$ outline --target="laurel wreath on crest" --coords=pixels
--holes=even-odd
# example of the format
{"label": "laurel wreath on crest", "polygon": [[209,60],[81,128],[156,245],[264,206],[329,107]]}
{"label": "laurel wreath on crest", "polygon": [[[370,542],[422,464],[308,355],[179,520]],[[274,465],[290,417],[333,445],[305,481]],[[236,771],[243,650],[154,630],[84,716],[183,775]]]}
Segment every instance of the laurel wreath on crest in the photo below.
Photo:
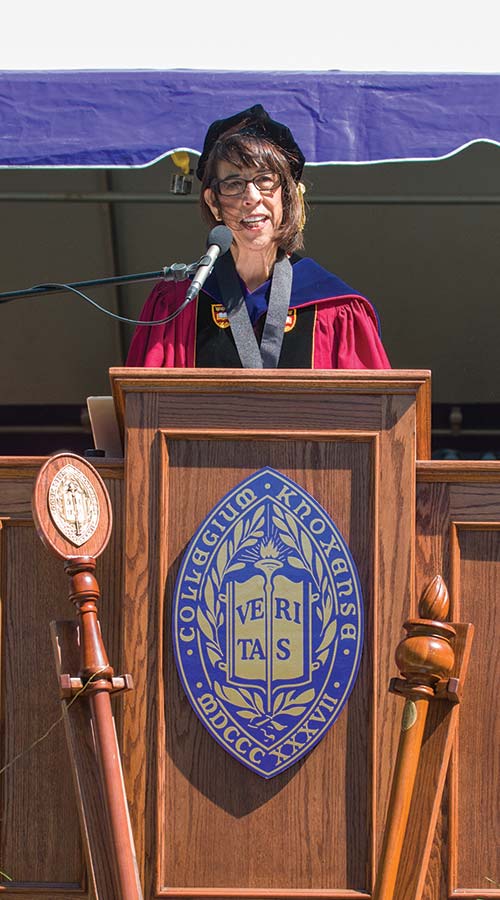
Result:
{"label": "laurel wreath on crest", "polygon": [[[237,707],[237,715],[248,720],[252,727],[263,727],[268,725],[279,731],[284,730],[287,726],[276,720],[275,716],[282,715],[300,717],[306,710],[306,704],[310,703],[315,697],[315,690],[312,688],[297,694],[295,690],[279,692],[275,697],[271,714],[265,712],[262,696],[257,691],[241,688],[230,687],[214,682],[214,690],[219,698]],[[275,739],[275,735],[264,730],[264,735],[269,739]]]}
{"label": "laurel wreath on crest", "polygon": [[219,629],[224,623],[224,614],[220,598],[220,593],[223,581],[226,575],[243,568],[245,564],[241,562],[231,562],[237,553],[255,546],[264,533],[262,529],[264,524],[264,506],[260,506],[254,513],[245,520],[240,520],[235,527],[231,538],[223,544],[217,554],[214,565],[207,578],[204,594],[206,606],[206,614],[198,606],[197,617],[197,623],[207,640],[206,649],[212,665],[221,667],[224,657],[218,635]]}
{"label": "laurel wreath on crest", "polygon": [[[212,665],[225,670],[224,655],[218,634],[224,623],[224,614],[220,598],[223,581],[226,575],[243,568],[245,563],[232,561],[239,552],[255,546],[264,535],[264,506],[260,506],[252,515],[236,524],[231,538],[220,547],[214,563],[207,577],[204,593],[206,613],[199,606],[197,612],[197,622],[206,639],[206,650]],[[288,563],[295,568],[308,571],[318,588],[319,600],[315,607],[321,622],[320,641],[315,651],[315,665],[323,665],[328,657],[328,650],[335,637],[337,624],[333,617],[333,600],[324,565],[318,552],[314,550],[311,540],[303,529],[300,533],[295,518],[273,503],[273,522],[278,530],[281,542],[295,551],[287,557]],[[257,690],[225,686],[214,680],[214,691],[220,699],[234,706],[239,717],[248,721],[252,728],[262,728],[266,739],[275,740],[274,732],[265,730],[267,725],[279,732],[287,727],[277,718],[283,716],[300,717],[306,710],[307,706],[315,697],[314,687],[304,691],[291,690],[278,692],[273,699],[272,711],[266,712],[261,694]]]}
{"label": "laurel wreath on crest", "polygon": [[321,622],[320,643],[315,649],[315,658],[320,664],[324,664],[328,657],[328,649],[334,640],[337,629],[337,623],[333,616],[333,601],[332,594],[325,568],[319,553],[314,548],[308,535],[303,529],[300,533],[294,517],[281,509],[278,505],[273,504],[273,522],[279,531],[282,543],[294,550],[296,555],[289,555],[287,559],[288,563],[295,568],[308,571],[317,585],[319,594],[319,602],[316,606],[316,612]]}

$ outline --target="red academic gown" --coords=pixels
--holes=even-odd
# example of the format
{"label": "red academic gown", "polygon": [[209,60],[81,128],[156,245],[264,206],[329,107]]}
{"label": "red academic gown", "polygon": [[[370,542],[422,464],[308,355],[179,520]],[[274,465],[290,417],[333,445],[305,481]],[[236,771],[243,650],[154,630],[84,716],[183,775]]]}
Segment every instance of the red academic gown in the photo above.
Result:
{"label": "red academic gown", "polygon": [[[279,368],[366,369],[387,369],[390,364],[380,338],[378,317],[371,303],[335,276],[309,258],[292,258],[293,274],[291,298],[279,364]],[[127,366],[164,367],[240,367],[241,363],[233,340],[214,271],[197,298],[175,320],[163,325],[137,326],[127,358]],[[188,282],[170,282],[160,281],[148,297],[140,317],[142,321],[155,321],[166,317],[182,304]],[[270,281],[251,293],[242,285],[252,323],[258,334],[266,311]]]}

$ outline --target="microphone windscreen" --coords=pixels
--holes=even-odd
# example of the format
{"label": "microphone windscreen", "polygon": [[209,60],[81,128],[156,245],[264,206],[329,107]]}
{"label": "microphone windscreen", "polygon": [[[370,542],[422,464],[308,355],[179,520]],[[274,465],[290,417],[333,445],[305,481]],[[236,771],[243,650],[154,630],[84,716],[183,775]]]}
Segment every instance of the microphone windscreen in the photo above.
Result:
{"label": "microphone windscreen", "polygon": [[225,225],[218,225],[211,230],[207,239],[207,247],[215,245],[220,248],[220,255],[224,254],[228,251],[233,239],[232,231]]}

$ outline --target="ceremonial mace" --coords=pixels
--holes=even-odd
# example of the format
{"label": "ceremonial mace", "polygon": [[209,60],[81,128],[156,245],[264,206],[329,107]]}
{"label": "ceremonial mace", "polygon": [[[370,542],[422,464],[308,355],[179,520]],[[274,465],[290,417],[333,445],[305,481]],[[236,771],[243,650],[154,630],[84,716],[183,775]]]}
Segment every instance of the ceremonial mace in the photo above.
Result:
{"label": "ceremonial mace", "polygon": [[[64,674],[60,675],[61,695],[68,715],[71,704],[88,705],[92,727],[93,762],[97,765],[101,804],[107,824],[103,835],[111,849],[112,871],[103,875],[107,853],[95,836],[87,834],[93,826],[87,813],[94,799],[85,796],[86,790],[91,791],[95,773],[85,776],[75,762],[75,747],[70,744],[78,790],[78,797],[89,857],[89,866],[92,870],[99,900],[142,900],[143,896],[139,876],[110,697],[111,693],[131,689],[131,676],[115,677],[104,646],[98,617],[99,585],[95,577],[96,560],[108,544],[112,527],[112,510],[108,492],[98,473],[87,461],[76,455],[61,453],[50,458],[41,469],[36,482],[32,501],[35,526],[44,545],[64,562],[64,568],[70,579],[69,597],[77,609],[79,637],[79,670],[75,676]],[[101,860],[93,859],[92,846]],[[94,814],[93,822],[100,818]]]}
{"label": "ceremonial mace", "polygon": [[390,691],[406,697],[402,716],[401,731],[376,882],[372,900],[393,900],[419,763],[430,701],[441,700],[459,703],[466,670],[466,659],[460,659],[459,677],[450,677],[455,667],[455,651],[453,645],[459,629],[461,641],[464,634],[469,653],[473,630],[472,626],[453,625],[445,621],[449,612],[449,594],[442,577],[437,574],[422,593],[419,604],[419,618],[409,620],[403,624],[407,635],[398,646],[396,652],[396,663],[403,677],[391,679]]}

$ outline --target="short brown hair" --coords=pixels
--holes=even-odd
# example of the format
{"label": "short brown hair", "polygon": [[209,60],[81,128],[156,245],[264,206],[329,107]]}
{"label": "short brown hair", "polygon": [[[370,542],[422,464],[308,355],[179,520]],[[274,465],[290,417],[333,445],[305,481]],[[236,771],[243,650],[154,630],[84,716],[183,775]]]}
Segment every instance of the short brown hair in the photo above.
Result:
{"label": "short brown hair", "polygon": [[211,151],[205,167],[201,187],[200,201],[202,216],[211,227],[217,223],[204,198],[205,189],[212,188],[213,183],[217,178],[217,166],[222,159],[239,167],[256,167],[278,173],[281,177],[283,210],[283,220],[278,231],[278,245],[286,253],[291,253],[303,247],[302,229],[303,225],[303,208],[302,199],[299,195],[300,190],[292,176],[286,152],[270,141],[256,136],[238,133],[226,133],[216,142]]}

